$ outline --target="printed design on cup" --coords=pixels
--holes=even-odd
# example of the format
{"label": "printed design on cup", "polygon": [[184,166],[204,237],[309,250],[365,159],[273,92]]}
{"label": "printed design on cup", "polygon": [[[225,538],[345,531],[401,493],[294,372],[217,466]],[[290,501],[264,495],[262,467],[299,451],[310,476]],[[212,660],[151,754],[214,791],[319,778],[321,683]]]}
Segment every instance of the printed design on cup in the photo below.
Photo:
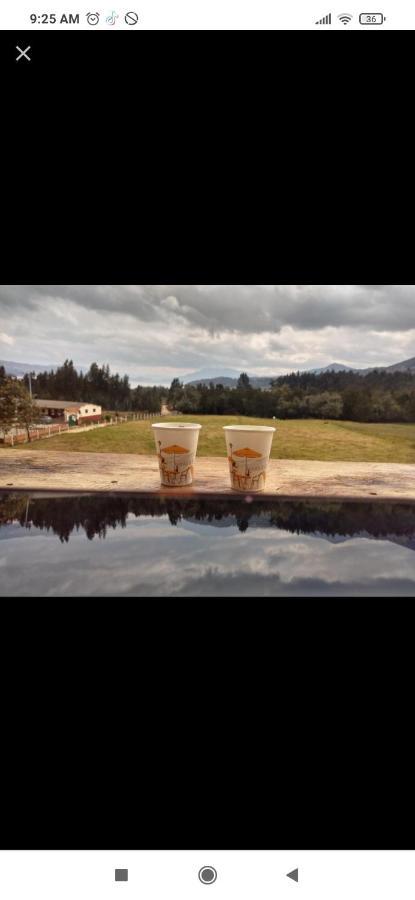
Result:
{"label": "printed design on cup", "polygon": [[162,442],[158,439],[158,456],[161,479],[162,483],[174,485],[184,485],[192,483],[193,473],[193,461],[194,453],[177,444],[162,447]]}
{"label": "printed design on cup", "polygon": [[248,447],[233,451],[233,445],[229,442],[229,454],[228,459],[232,488],[239,490],[252,490],[259,491],[264,489],[266,477],[267,458],[263,456],[258,452]]}

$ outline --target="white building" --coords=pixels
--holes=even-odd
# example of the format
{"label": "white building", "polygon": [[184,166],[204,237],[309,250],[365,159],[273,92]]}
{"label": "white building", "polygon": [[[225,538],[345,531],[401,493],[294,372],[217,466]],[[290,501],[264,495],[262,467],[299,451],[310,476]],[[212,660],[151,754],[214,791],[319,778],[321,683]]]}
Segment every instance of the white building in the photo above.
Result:
{"label": "white building", "polygon": [[34,403],[39,409],[39,416],[48,416],[54,419],[68,422],[71,424],[80,424],[87,421],[99,421],[102,413],[102,407],[96,404],[78,402],[35,399]]}

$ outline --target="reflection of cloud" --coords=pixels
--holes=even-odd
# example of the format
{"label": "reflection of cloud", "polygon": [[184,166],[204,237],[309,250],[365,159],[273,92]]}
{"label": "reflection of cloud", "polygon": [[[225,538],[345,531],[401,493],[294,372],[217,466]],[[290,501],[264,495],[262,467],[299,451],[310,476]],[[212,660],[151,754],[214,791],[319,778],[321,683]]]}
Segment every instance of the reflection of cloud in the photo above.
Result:
{"label": "reflection of cloud", "polygon": [[29,535],[3,543],[4,560],[0,592],[4,595],[78,596],[117,595],[146,596],[341,596],[412,595],[415,587],[415,574],[412,552],[384,541],[371,541],[355,537],[345,544],[333,544],[313,536],[295,535],[275,529],[250,529],[244,534],[230,530],[218,531],[192,523],[192,530],[171,526],[166,519],[128,519],[126,529],[109,530],[105,540],[88,541],[82,532],[73,534],[68,544],[61,545],[55,536],[41,532],[34,542]]}

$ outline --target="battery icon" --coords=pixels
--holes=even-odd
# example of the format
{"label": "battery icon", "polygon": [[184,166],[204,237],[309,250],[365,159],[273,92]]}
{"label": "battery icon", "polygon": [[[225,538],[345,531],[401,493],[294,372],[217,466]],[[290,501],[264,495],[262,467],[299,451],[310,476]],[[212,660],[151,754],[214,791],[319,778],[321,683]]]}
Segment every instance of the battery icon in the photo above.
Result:
{"label": "battery icon", "polygon": [[382,25],[384,21],[384,15],[381,13],[368,14],[366,13],[361,13],[359,16],[359,20],[360,24],[365,25]]}

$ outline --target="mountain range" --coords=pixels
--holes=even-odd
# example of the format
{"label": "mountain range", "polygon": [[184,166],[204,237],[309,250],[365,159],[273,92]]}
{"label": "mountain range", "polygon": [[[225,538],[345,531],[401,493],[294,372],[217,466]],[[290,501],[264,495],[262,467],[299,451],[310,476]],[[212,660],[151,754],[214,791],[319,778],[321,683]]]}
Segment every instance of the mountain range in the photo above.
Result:
{"label": "mountain range", "polygon": [[28,364],[5,360],[0,360],[0,366],[5,366],[6,374],[18,377],[22,377],[27,373],[31,373],[35,372],[35,374],[41,373],[46,371],[49,372],[57,368],[57,366],[33,364]]}
{"label": "mountain range", "polygon": [[[225,387],[236,387],[238,379],[240,374],[240,370],[223,368],[218,376],[212,369],[203,369],[189,374],[179,379],[182,383],[193,385],[204,384],[209,385],[210,383],[217,384],[221,384]],[[261,376],[249,375],[250,381],[253,387],[264,388],[270,387],[271,379],[278,376]]]}
{"label": "mountain range", "polygon": [[[186,375],[179,379],[182,383],[191,385],[206,384],[221,384],[225,387],[236,387],[240,373],[238,369],[224,367],[220,369],[218,374],[218,369],[209,368],[201,369]],[[319,374],[331,371],[335,372],[350,371],[364,375],[377,369],[388,372],[409,371],[415,374],[415,356],[403,361],[387,366],[374,366],[367,368],[355,368],[334,362],[322,368],[306,369],[300,371]],[[4,366],[6,373],[18,377],[22,377],[29,372],[36,373],[55,370],[58,366],[23,363],[0,359],[0,365]],[[266,389],[270,387],[272,381],[278,377],[277,375],[269,376],[261,376],[249,375],[251,385],[256,388]],[[147,378],[145,383],[150,383]]]}
{"label": "mountain range", "polygon": [[[355,372],[359,374],[364,375],[377,369],[388,372],[403,371],[410,371],[415,375],[415,357],[388,366],[376,366],[365,368],[355,368],[334,362],[322,368],[306,369],[300,371],[309,372],[313,374],[320,374],[332,371],[335,372]],[[212,371],[210,375],[204,369],[199,372],[192,373],[182,379],[183,383],[192,385],[203,384],[209,385],[209,383],[218,384],[222,384],[227,387],[236,387],[238,379],[240,373],[234,370],[232,376],[229,369],[222,375],[218,375]],[[271,386],[271,382],[278,377],[277,375],[271,376],[260,376],[249,375],[252,386],[266,389]]]}
{"label": "mountain range", "polygon": [[363,375],[376,370],[380,370],[388,372],[392,372],[399,371],[403,372],[408,370],[415,373],[415,357],[387,366],[374,366],[362,369],[349,367],[342,364],[333,363],[323,368],[308,370],[314,374],[318,374],[331,371],[337,372],[348,371],[356,372]]}

